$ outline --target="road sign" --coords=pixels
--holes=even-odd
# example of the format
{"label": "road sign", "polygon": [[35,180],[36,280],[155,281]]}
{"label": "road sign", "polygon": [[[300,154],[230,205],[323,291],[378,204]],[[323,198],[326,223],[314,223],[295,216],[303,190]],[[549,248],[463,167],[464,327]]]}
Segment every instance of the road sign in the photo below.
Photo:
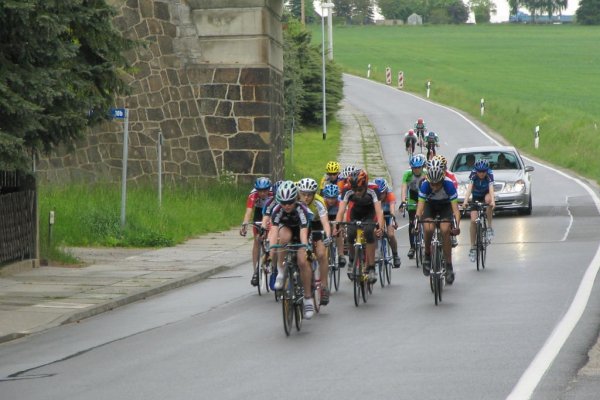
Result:
{"label": "road sign", "polygon": [[120,119],[125,119],[125,108],[111,108],[110,111],[110,115],[113,117],[111,118]]}

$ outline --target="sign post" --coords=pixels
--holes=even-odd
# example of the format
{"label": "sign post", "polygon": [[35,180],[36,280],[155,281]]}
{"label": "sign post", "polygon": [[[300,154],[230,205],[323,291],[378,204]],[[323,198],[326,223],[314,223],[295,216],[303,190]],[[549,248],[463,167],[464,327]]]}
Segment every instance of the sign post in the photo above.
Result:
{"label": "sign post", "polygon": [[122,183],[121,206],[121,227],[124,228],[126,220],[125,216],[126,206],[126,185],[127,175],[128,153],[128,122],[129,116],[127,108],[119,108],[117,109],[113,108],[110,110],[112,118],[119,119],[124,119],[123,153],[122,168]]}
{"label": "sign post", "polygon": [[534,142],[534,146],[537,150],[539,147],[539,134],[540,128],[538,124],[535,128],[535,135]]}
{"label": "sign post", "polygon": [[430,96],[430,92],[431,82],[429,81],[427,81],[426,88],[427,89],[426,92],[426,97],[429,98]]}
{"label": "sign post", "polygon": [[404,83],[404,78],[403,71],[399,71],[398,74],[398,89],[403,89]]}
{"label": "sign post", "polygon": [[367,74],[367,78],[370,78],[371,72],[371,64],[368,64]]}
{"label": "sign post", "polygon": [[481,98],[480,103],[480,109],[481,117],[485,116],[484,115],[485,109],[485,105],[484,98]]}
{"label": "sign post", "polygon": [[386,83],[387,85],[391,85],[392,81],[391,67],[386,67]]}

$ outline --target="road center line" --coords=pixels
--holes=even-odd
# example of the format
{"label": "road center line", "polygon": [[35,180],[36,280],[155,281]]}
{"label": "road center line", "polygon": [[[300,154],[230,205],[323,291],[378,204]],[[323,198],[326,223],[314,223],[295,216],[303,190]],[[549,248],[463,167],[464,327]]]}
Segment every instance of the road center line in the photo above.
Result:
{"label": "road center line", "polygon": [[566,196],[566,208],[570,219],[569,224],[561,241],[565,241],[567,238],[570,232],[574,219],[572,214],[570,210],[569,203],[569,196]]}

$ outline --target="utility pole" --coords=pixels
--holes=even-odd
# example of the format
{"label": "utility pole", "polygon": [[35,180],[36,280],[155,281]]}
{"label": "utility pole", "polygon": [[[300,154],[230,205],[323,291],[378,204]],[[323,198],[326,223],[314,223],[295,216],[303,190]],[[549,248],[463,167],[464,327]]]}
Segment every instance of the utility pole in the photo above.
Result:
{"label": "utility pole", "polygon": [[305,0],[301,0],[301,24],[304,25],[305,25]]}

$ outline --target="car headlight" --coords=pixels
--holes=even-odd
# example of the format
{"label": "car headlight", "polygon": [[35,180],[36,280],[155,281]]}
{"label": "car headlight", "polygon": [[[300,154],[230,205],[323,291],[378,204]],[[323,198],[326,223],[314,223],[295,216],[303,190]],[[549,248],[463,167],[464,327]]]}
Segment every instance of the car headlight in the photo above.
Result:
{"label": "car headlight", "polygon": [[506,183],[503,189],[502,189],[501,193],[520,193],[524,191],[525,189],[525,182],[522,180],[518,180],[512,183]]}

